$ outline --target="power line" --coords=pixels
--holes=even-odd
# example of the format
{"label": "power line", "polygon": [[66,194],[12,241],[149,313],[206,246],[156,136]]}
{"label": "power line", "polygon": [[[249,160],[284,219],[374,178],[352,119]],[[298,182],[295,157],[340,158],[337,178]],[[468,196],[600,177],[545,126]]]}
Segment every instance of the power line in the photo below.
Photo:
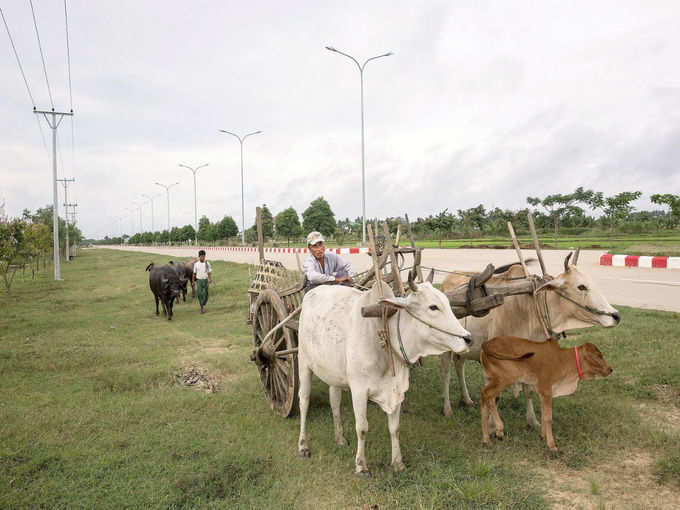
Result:
{"label": "power line", "polygon": [[71,112],[73,109],[72,85],[71,74],[71,69],[70,46],[69,40],[68,21],[68,17],[66,0],[64,0],[64,12],[65,16],[66,36],[67,61],[68,67],[68,76],[69,90],[70,106]]}
{"label": "power line", "polygon": [[[69,96],[70,102],[70,111],[73,112],[73,98],[72,89],[71,68],[70,45],[68,23],[68,19],[67,2],[64,0],[64,8],[66,36],[67,61],[68,71]],[[74,117],[71,117],[71,144],[72,154],[71,158],[72,172],[74,171],[75,163],[75,154]]]}
{"label": "power line", "polygon": [[17,51],[6,20],[1,7],[0,9],[0,15],[1,15],[9,37],[11,45],[15,55],[18,65],[26,87],[29,97],[34,108],[36,104],[34,100],[29,86]]}
{"label": "power line", "polygon": [[[0,16],[2,17],[14,54],[28,94],[32,105],[35,110],[35,102],[22,66],[20,58],[9,29],[7,21],[1,7],[0,10]],[[48,156],[49,158],[49,152],[41,125],[39,119],[35,117],[40,133],[42,142]]]}
{"label": "power line", "polygon": [[54,111],[54,104],[46,68],[45,60],[40,39],[39,34],[35,12],[33,5],[32,0],[28,0],[31,8],[34,24],[36,35],[41,56],[42,64],[47,85],[48,92],[52,108]]}

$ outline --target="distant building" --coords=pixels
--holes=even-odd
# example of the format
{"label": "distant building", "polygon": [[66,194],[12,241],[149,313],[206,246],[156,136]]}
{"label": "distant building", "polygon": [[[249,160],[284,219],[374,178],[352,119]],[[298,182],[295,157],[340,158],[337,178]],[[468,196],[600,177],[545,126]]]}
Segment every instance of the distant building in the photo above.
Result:
{"label": "distant building", "polygon": [[6,202],[4,198],[0,198],[0,222],[6,222],[7,218],[5,210],[5,206]]}

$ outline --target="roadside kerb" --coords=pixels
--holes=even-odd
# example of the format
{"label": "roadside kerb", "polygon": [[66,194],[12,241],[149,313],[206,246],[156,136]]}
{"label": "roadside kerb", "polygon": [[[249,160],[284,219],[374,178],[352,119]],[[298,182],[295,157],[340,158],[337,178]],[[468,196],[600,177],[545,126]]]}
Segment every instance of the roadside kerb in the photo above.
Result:
{"label": "roadside kerb", "polygon": [[653,268],[670,269],[680,269],[680,257],[652,256],[644,256],[612,254],[602,254],[600,257],[600,265],[604,266],[625,267]]}

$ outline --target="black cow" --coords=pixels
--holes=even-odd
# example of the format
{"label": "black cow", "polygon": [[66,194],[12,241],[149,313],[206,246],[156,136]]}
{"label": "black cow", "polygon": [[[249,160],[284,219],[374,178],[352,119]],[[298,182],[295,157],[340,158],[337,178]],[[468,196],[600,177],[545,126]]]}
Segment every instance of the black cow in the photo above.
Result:
{"label": "black cow", "polygon": [[156,267],[151,263],[145,269],[150,272],[149,279],[150,289],[154,295],[156,306],[156,315],[160,315],[158,305],[160,299],[164,313],[171,321],[173,313],[172,309],[174,300],[178,297],[181,290],[181,284],[176,270],[171,266],[167,265]]}
{"label": "black cow", "polygon": [[[191,275],[188,271],[186,267],[184,262],[178,261],[170,261],[169,264],[175,271],[179,279],[181,292],[182,292],[183,301],[186,302],[187,288],[187,284],[191,279]],[[192,265],[191,271],[193,271],[193,267]]]}

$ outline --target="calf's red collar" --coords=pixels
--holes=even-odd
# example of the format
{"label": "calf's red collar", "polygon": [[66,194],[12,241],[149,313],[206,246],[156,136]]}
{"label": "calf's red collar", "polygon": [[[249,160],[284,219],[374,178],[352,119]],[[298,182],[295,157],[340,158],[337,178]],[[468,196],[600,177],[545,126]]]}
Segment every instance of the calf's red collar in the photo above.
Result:
{"label": "calf's red collar", "polygon": [[579,355],[578,348],[577,346],[574,346],[574,348],[576,363],[579,379],[583,379],[583,375],[581,367]]}

